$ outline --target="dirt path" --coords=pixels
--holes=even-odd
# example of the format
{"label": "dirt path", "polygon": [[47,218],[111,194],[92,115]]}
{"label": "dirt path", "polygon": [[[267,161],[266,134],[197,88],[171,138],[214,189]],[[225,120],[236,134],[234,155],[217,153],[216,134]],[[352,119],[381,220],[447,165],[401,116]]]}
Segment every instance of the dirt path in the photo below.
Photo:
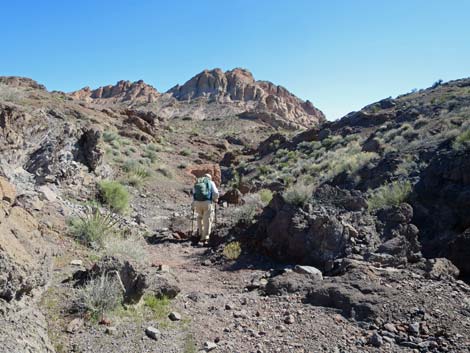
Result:
{"label": "dirt path", "polygon": [[[194,247],[188,242],[182,243],[168,243],[152,246],[152,257],[158,262],[168,266],[179,282],[182,291],[173,303],[173,308],[180,313],[189,323],[189,329],[198,350],[202,348],[205,341],[217,342],[217,352],[341,352],[343,347],[351,346],[362,334],[359,328],[353,325],[335,312],[302,303],[297,295],[278,297],[263,296],[257,290],[249,291],[245,288],[253,278],[261,276],[266,270],[261,268],[243,268],[233,269],[233,263],[219,264],[209,264],[213,254],[211,249]],[[366,352],[371,348],[361,349]]]}

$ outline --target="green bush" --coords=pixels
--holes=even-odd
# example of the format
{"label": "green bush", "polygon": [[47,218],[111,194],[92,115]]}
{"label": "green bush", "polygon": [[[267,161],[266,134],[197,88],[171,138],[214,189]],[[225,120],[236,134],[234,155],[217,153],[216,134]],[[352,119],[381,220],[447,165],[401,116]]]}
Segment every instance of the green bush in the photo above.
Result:
{"label": "green bush", "polygon": [[267,189],[263,189],[258,192],[258,193],[263,204],[265,205],[269,204],[269,203],[272,199],[273,198],[273,194],[271,190]]}
{"label": "green bush", "polygon": [[464,150],[470,148],[470,129],[463,132],[456,137],[452,145],[453,149],[456,150]]}
{"label": "green bush", "polygon": [[384,208],[398,205],[406,200],[410,193],[412,189],[412,184],[408,181],[395,181],[384,185],[378,188],[373,191],[368,199],[368,205],[370,210],[372,211]]}
{"label": "green bush", "polygon": [[98,185],[100,197],[103,203],[109,206],[112,210],[116,212],[121,213],[125,212],[128,208],[129,204],[129,194],[126,188],[121,184],[115,181],[101,181]]}
{"label": "green bush", "polygon": [[236,241],[234,241],[229,243],[224,247],[223,251],[223,255],[228,259],[232,260],[236,260],[241,254],[241,249],[240,242]]}
{"label": "green bush", "polygon": [[86,213],[85,216],[72,219],[70,223],[70,229],[73,236],[77,238],[80,242],[93,247],[99,247],[102,245],[104,237],[113,232],[116,221],[108,214],[101,214],[98,209]]}
{"label": "green bush", "polygon": [[168,316],[169,312],[170,299],[165,296],[159,297],[150,294],[146,294],[143,299],[144,301],[144,305],[150,309],[154,313],[155,319],[159,320],[163,320]]}
{"label": "green bush", "polygon": [[305,184],[302,182],[298,182],[290,186],[285,190],[282,196],[286,202],[292,205],[298,206],[302,206],[310,199],[315,188],[313,184]]}

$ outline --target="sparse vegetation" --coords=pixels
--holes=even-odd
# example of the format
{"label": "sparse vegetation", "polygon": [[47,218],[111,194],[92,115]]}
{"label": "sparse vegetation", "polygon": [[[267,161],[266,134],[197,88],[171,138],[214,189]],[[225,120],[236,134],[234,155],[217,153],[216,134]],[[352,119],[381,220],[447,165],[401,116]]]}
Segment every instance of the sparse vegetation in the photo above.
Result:
{"label": "sparse vegetation", "polygon": [[121,184],[115,181],[101,181],[98,185],[100,198],[104,204],[108,205],[113,211],[120,213],[124,213],[128,209],[129,205],[129,194],[126,188]]}
{"label": "sparse vegetation", "polygon": [[118,138],[118,135],[114,132],[104,132],[103,135],[103,140],[108,143],[110,143]]}
{"label": "sparse vegetation", "polygon": [[269,204],[273,197],[273,194],[271,190],[267,189],[263,189],[258,192],[258,193],[262,203],[265,205]]}
{"label": "sparse vegetation", "polygon": [[257,210],[258,208],[256,204],[252,203],[247,203],[247,204],[240,206],[234,213],[234,217],[236,222],[239,223],[249,224],[253,222],[255,215],[256,217]]}
{"label": "sparse vegetation", "polygon": [[70,223],[70,229],[73,236],[79,241],[89,246],[96,248],[101,246],[104,238],[114,230],[116,222],[111,216],[110,214],[103,214],[96,208],[93,210],[89,211],[83,216],[72,219]]}
{"label": "sparse vegetation", "polygon": [[78,303],[81,309],[91,313],[93,318],[98,319],[104,314],[117,308],[121,303],[123,296],[123,290],[118,280],[110,274],[104,274],[99,278],[91,279],[88,283],[79,290],[78,297]]}
{"label": "sparse vegetation", "polygon": [[455,139],[452,145],[453,149],[456,150],[460,150],[469,149],[470,147],[470,129],[468,129],[459,134]]}
{"label": "sparse vegetation", "polygon": [[150,309],[153,313],[155,317],[155,319],[160,320],[162,320],[166,318],[168,314],[169,309],[170,299],[165,296],[161,297],[157,297],[153,295],[147,293],[144,297],[144,305]]}
{"label": "sparse vegetation", "polygon": [[241,254],[241,249],[240,242],[236,241],[232,241],[234,242],[231,242],[226,245],[225,246],[223,250],[223,255],[228,259],[232,260],[236,260]]}
{"label": "sparse vegetation", "polygon": [[120,258],[130,259],[131,260],[142,263],[146,263],[148,259],[148,253],[145,247],[143,238],[135,236],[129,237],[123,237],[119,237],[105,238],[103,247],[105,255],[116,256]]}
{"label": "sparse vegetation", "polygon": [[282,196],[286,202],[292,205],[299,206],[303,206],[310,198],[315,188],[313,184],[306,184],[300,181],[292,185],[285,190]]}
{"label": "sparse vegetation", "polygon": [[411,191],[412,187],[411,183],[408,181],[395,181],[384,185],[372,191],[368,200],[368,205],[370,210],[372,211],[384,208],[398,205],[406,200],[409,195]]}
{"label": "sparse vegetation", "polygon": [[187,149],[184,149],[180,151],[180,155],[185,156],[190,156],[191,154],[191,150]]}

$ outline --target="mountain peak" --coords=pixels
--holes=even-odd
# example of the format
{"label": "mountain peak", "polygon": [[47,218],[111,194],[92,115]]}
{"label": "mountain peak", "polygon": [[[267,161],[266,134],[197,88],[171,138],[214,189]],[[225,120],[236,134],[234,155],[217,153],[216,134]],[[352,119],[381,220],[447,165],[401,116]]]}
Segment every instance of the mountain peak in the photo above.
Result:
{"label": "mountain peak", "polygon": [[225,72],[218,68],[210,70],[205,70],[195,76],[182,85],[177,85],[168,91],[173,97],[180,101],[188,101],[194,99],[206,99],[210,101],[216,101],[220,103],[233,103],[245,105],[248,112],[258,111],[262,111],[274,114],[285,120],[304,126],[310,126],[324,120],[324,116],[322,112],[313,106],[310,101],[304,101],[295,96],[285,88],[267,81],[256,81],[252,74],[249,70],[241,68],[236,68]]}

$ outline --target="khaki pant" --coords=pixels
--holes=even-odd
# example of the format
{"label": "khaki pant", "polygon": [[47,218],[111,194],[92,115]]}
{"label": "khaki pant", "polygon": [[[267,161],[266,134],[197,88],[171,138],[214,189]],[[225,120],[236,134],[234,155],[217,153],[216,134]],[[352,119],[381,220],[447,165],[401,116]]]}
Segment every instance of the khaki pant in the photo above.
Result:
{"label": "khaki pant", "polygon": [[193,207],[197,214],[197,225],[199,234],[201,238],[199,239],[202,241],[208,241],[211,231],[212,224],[214,216],[214,208],[211,201],[193,201]]}

